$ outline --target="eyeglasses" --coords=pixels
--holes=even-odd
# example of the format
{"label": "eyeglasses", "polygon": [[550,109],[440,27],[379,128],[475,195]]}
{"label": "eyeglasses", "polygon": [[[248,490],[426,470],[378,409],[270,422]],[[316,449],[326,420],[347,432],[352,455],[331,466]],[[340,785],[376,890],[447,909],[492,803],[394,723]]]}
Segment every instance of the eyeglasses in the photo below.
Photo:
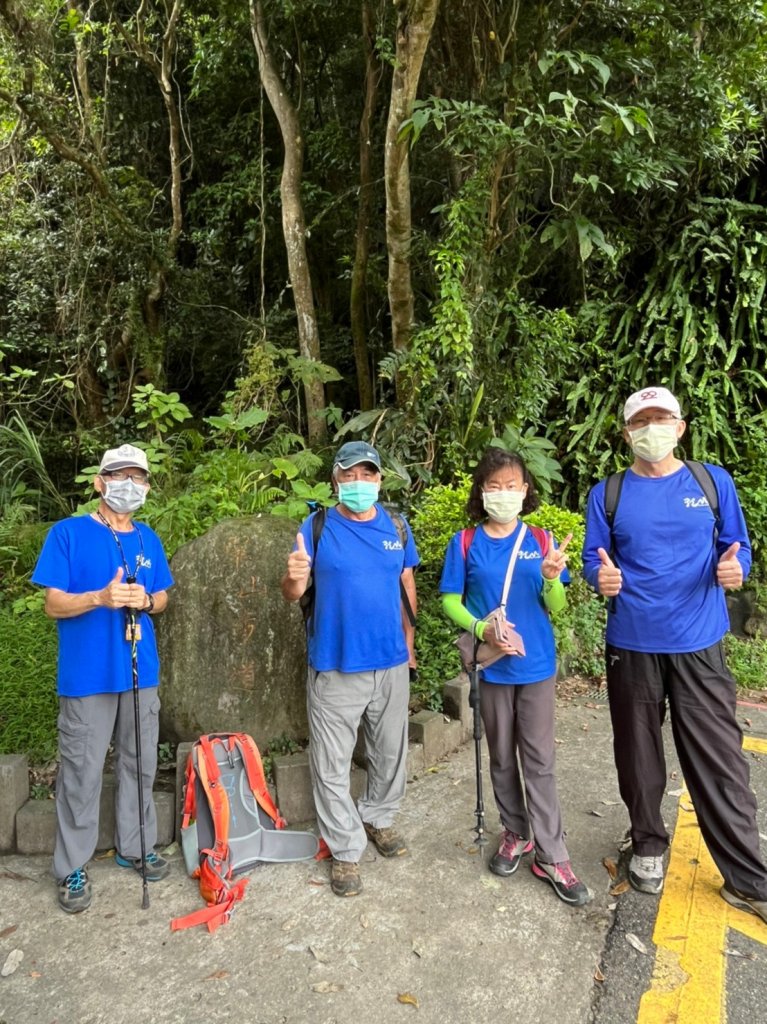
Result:
{"label": "eyeglasses", "polygon": [[148,485],[149,481],[148,475],[142,471],[122,469],[111,471],[102,471],[101,476],[118,481],[125,481],[130,479],[133,483],[144,485]]}
{"label": "eyeglasses", "polygon": [[641,429],[651,424],[662,424],[666,425],[678,421],[679,417],[669,413],[660,413],[656,414],[640,416],[636,416],[626,425],[629,430]]}

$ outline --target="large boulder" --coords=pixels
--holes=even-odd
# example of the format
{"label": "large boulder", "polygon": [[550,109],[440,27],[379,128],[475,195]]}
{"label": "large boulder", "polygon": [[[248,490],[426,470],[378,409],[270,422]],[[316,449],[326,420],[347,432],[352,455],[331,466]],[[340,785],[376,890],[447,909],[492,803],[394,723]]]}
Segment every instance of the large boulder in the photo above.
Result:
{"label": "large boulder", "polygon": [[306,659],[303,620],[298,605],[285,603],[278,586],[297,532],[296,522],[268,515],[227,520],[179,549],[170,562],[175,581],[166,612],[156,620],[161,667],[161,737],[173,741],[192,740],[204,732],[241,731],[251,734],[260,748],[281,735],[300,742],[308,736],[305,702]]}

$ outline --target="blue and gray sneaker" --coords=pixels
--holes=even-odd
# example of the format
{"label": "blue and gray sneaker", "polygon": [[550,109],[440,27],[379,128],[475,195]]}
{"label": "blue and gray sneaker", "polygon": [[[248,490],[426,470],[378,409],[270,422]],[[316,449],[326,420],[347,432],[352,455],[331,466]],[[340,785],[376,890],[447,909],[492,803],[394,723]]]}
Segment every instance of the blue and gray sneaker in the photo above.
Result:
{"label": "blue and gray sneaker", "polygon": [[[170,870],[170,865],[168,861],[153,851],[146,855],[146,875],[147,881],[158,881],[164,879],[168,874]],[[140,874],[142,873],[141,858],[129,859],[116,852],[115,860],[118,865],[125,868],[132,868]]]}
{"label": "blue and gray sneaker", "polygon": [[72,914],[82,912],[90,906],[92,895],[92,889],[85,868],[79,868],[72,872],[58,883],[59,887],[58,898],[60,907],[66,912]]}

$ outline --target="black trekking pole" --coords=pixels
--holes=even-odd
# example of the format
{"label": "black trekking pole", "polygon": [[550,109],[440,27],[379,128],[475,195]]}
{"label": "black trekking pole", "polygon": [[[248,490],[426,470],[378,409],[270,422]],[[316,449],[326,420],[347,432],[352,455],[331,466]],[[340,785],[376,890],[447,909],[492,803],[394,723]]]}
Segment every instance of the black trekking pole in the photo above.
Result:
{"label": "black trekking pole", "polygon": [[468,673],[470,687],[469,694],[469,703],[473,711],[473,734],[475,745],[476,786],[477,800],[475,814],[477,820],[474,830],[476,834],[475,844],[479,847],[480,856],[483,856],[483,848],[488,842],[485,832],[484,808],[481,757],[482,724],[480,714],[479,673],[479,668],[477,662],[477,655],[480,639],[475,637],[474,650],[474,656],[471,669]]}
{"label": "black trekking pole", "polygon": [[146,859],[146,848],[143,791],[143,777],[141,745],[139,687],[137,649],[137,625],[135,608],[128,608],[128,628],[131,645],[132,682],[138,788],[138,803],[141,859],[141,871],[143,887],[142,904],[142,909],[149,909],[149,902]]}

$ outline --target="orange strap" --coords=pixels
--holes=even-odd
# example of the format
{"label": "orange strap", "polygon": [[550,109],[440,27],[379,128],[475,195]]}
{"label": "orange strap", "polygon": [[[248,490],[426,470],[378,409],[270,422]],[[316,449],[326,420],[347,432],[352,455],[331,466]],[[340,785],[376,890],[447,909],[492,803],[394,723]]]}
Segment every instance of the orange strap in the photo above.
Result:
{"label": "orange strap", "polygon": [[284,829],[287,823],[281,815],[272,798],[268,788],[259,751],[251,736],[244,734],[233,734],[233,739],[238,745],[242,755],[247,775],[249,786],[259,804],[264,811],[275,822],[276,829]]}

